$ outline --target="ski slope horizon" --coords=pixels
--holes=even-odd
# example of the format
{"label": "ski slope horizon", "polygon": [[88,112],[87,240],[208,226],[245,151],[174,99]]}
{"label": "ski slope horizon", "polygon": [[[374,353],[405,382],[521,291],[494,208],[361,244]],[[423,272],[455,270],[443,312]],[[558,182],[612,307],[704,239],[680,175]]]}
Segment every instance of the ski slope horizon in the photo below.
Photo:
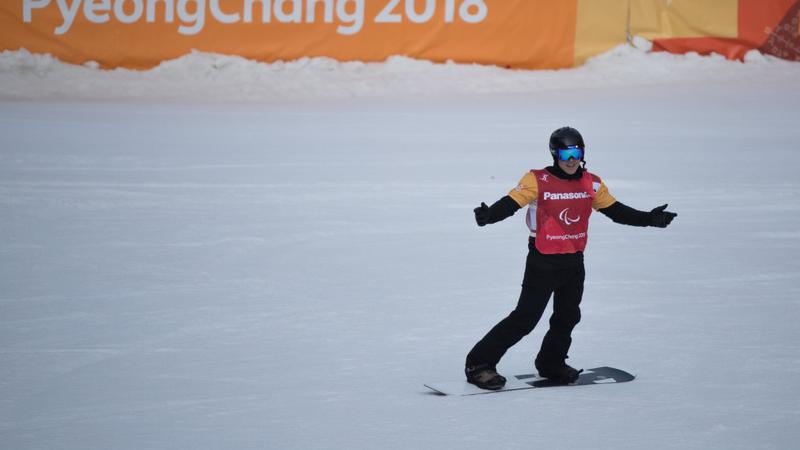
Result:
{"label": "ski slope horizon", "polygon": [[[417,448],[786,449],[800,443],[800,390],[790,380],[800,372],[800,263],[793,253],[800,249],[799,112],[800,65],[752,54],[746,63],[619,48],[578,69],[538,73],[395,59],[377,66],[312,60],[282,71],[216,55],[196,55],[145,73],[77,68],[23,52],[0,54],[0,443],[12,449],[251,449]],[[602,177],[617,200],[644,211],[668,202],[679,216],[667,230],[619,226],[598,213],[592,216],[586,257],[586,287],[569,361],[575,367],[613,366],[636,374],[636,381],[617,385],[538,389],[461,398],[430,395],[422,383],[461,378],[466,351],[517,303],[527,249],[524,210],[498,224],[476,227],[471,208],[504,196],[527,170],[548,165],[547,136],[562,124],[579,128],[587,141],[588,169]],[[547,325],[545,316],[535,331],[507,353],[497,369],[505,375],[529,372]]]}

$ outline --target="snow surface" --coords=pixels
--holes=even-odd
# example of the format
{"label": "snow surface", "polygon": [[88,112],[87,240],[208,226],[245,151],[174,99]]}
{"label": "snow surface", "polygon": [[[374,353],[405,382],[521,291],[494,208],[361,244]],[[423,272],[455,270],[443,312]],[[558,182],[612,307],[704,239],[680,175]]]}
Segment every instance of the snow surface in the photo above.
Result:
{"label": "snow surface", "polygon": [[[197,53],[145,73],[66,66],[46,57],[17,52],[0,56],[0,343],[0,440],[2,449],[372,449],[376,448],[503,449],[783,449],[800,447],[800,270],[799,65],[751,54],[746,64],[690,55],[649,54],[621,48],[570,71],[528,72],[393,59],[384,64],[341,64],[319,59],[272,65]],[[524,266],[527,234],[522,213],[485,229],[474,226],[472,207],[505,196],[527,169],[547,165],[546,139],[551,130],[568,123],[586,136],[589,168],[603,177],[618,200],[643,210],[667,203],[680,215],[667,230],[621,227],[598,214],[591,222],[582,323],[576,328],[570,362],[577,367],[616,366],[638,375],[626,384],[525,391],[473,397],[438,397],[427,392],[423,382],[461,378],[465,352],[515,305]],[[529,372],[547,322],[506,354],[498,369],[505,374]]]}
{"label": "snow surface", "polygon": [[339,62],[329,58],[306,58],[292,62],[261,63],[239,57],[195,52],[146,71],[119,69],[108,71],[98,69],[96,63],[88,63],[83,66],[65,64],[48,55],[34,55],[25,50],[0,52],[0,99],[98,100],[208,100],[268,103],[290,99],[308,100],[389,97],[492,94],[518,94],[567,89],[592,89],[649,85],[742,81],[781,82],[797,79],[798,64],[752,51],[747,54],[744,63],[726,60],[720,55],[702,57],[696,54],[674,55],[667,53],[649,53],[627,45],[622,45],[589,61],[578,69],[541,71],[508,70],[491,66],[434,63],[400,56],[391,57],[385,63]]}

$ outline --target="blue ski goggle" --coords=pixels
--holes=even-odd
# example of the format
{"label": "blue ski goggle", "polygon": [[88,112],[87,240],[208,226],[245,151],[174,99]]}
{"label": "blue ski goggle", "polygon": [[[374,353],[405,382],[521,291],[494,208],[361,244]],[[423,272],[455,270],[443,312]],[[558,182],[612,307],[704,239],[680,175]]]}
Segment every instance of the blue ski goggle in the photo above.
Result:
{"label": "blue ski goggle", "polygon": [[564,161],[569,161],[571,158],[577,160],[581,160],[584,155],[584,150],[577,146],[571,146],[566,148],[560,149],[557,150],[557,156],[559,160]]}

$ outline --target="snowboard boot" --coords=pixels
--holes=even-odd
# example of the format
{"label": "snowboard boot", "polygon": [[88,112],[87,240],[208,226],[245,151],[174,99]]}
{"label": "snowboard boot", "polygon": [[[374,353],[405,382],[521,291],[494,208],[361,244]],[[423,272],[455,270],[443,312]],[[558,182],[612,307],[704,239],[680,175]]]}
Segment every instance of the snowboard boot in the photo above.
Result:
{"label": "snowboard boot", "polygon": [[473,384],[482,389],[493,390],[498,390],[503,388],[506,382],[506,378],[498,374],[495,368],[491,367],[487,364],[482,364],[474,366],[467,366],[465,369],[466,378],[469,383]]}
{"label": "snowboard boot", "polygon": [[580,373],[582,373],[584,369],[578,370],[568,365],[564,362],[554,364],[550,363],[544,363],[536,359],[535,364],[536,368],[540,377],[545,378],[553,382],[560,384],[568,384],[576,382],[579,378]]}

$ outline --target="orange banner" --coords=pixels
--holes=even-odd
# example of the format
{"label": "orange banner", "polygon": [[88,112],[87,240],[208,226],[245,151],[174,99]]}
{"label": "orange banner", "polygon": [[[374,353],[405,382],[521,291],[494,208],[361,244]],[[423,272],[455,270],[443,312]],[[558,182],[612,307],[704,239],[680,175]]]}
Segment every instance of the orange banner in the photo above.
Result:
{"label": "orange banner", "polygon": [[576,16],[576,0],[559,1],[537,0],[14,0],[4,1],[0,10],[0,49],[24,48],[32,52],[49,53],[65,61],[79,63],[95,60],[105,67],[122,66],[134,68],[146,68],[195,50],[237,55],[262,61],[288,60],[314,56],[327,56],[341,60],[382,61],[393,54],[437,61],[471,62],[532,69],[569,67],[573,65]]}
{"label": "orange banner", "polygon": [[449,60],[528,69],[570,68],[635,36],[646,37],[654,42],[654,49],[675,52],[721,53],[730,58],[740,58],[753,48],[787,59],[800,60],[800,0],[314,0],[4,0],[0,6],[0,50],[17,50],[23,48],[35,53],[48,53],[70,63],[98,62],[103,67],[148,68],[195,50],[234,55],[267,62],[325,55],[343,61],[382,61],[395,54],[441,62]]}

